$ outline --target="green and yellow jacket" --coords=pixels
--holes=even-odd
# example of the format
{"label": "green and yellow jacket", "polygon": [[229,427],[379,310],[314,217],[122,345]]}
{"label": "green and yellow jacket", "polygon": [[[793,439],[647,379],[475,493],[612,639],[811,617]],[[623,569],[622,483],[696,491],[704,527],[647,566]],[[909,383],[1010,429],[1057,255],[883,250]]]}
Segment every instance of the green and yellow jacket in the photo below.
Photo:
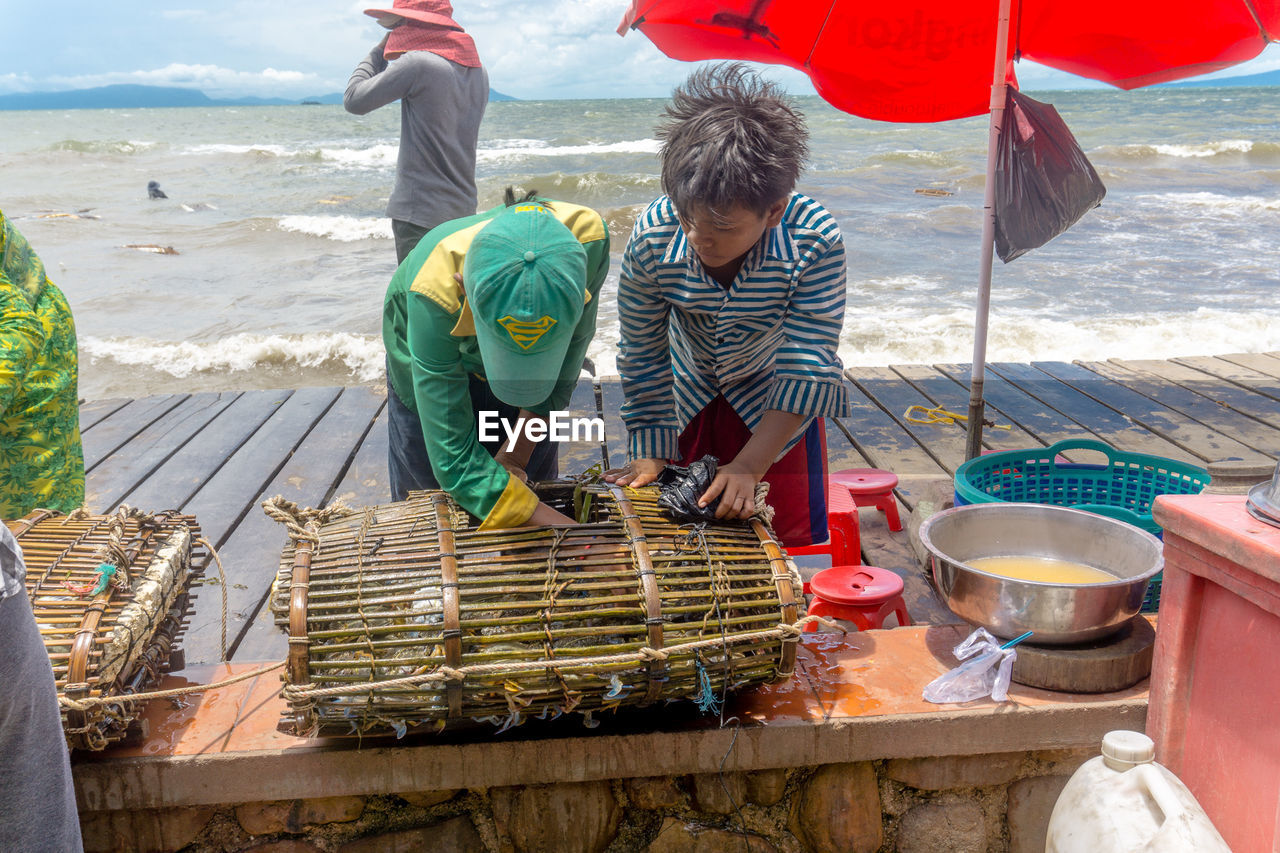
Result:
{"label": "green and yellow jacket", "polygon": [[[394,273],[384,300],[383,337],[388,357],[388,382],[392,393],[419,418],[435,479],[462,507],[482,521],[482,529],[513,527],[527,521],[538,501],[532,490],[493,459],[480,444],[468,388],[470,374],[484,379],[485,371],[476,341],[474,320],[463,290],[453,276],[462,272],[467,251],[476,234],[505,208],[498,206],[482,213],[444,223],[428,233]],[[609,267],[609,234],[600,214],[590,208],[559,201],[543,201],[580,241],[587,255],[587,288],[590,298],[576,327],[557,383],[549,398],[529,411],[543,415],[566,407],[577,382],[588,344],[595,333],[599,293]]]}
{"label": "green and yellow jacket", "polygon": [[44,266],[20,232],[0,213],[0,517],[16,519],[39,507],[70,512],[84,501],[84,463],[78,421],[78,360],[75,327],[69,305],[60,290],[46,276]]}

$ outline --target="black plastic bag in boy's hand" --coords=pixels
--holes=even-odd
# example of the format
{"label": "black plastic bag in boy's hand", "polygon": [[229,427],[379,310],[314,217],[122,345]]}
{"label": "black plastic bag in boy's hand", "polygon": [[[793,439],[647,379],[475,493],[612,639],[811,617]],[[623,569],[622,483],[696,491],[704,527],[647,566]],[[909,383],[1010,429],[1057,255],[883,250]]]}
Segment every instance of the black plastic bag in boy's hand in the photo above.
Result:
{"label": "black plastic bag in boy's hand", "polygon": [[995,244],[998,257],[1008,262],[1046,243],[1069,228],[1104,198],[1106,190],[1094,169],[1063,120],[1052,105],[1040,103],[1009,87],[1002,129],[999,134],[995,180]]}
{"label": "black plastic bag in boy's hand", "polygon": [[656,480],[660,492],[656,505],[669,511],[679,519],[714,520],[719,501],[719,496],[704,507],[699,507],[698,500],[710,486],[717,472],[718,460],[715,456],[706,455],[686,467],[667,465]]}

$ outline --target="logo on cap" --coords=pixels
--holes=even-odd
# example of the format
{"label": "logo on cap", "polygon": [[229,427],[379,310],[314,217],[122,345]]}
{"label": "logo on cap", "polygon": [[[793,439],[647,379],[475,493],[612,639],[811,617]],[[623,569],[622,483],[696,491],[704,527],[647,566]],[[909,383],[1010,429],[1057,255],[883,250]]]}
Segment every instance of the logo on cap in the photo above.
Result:
{"label": "logo on cap", "polygon": [[496,320],[507,332],[513,341],[523,349],[528,350],[557,322],[554,318],[546,315],[535,321],[521,321],[509,315]]}

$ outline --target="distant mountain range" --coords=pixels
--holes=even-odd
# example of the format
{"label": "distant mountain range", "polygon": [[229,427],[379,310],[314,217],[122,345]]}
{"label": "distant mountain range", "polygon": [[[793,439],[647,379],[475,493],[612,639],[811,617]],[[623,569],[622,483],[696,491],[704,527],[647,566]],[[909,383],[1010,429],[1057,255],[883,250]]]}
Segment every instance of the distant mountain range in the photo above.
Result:
{"label": "distant mountain range", "polygon": [[[213,99],[198,90],[176,87],[118,84],[93,88],[54,92],[41,92],[0,95],[0,110],[145,108],[156,107],[241,106],[271,106],[313,104],[342,104],[342,93],[334,93],[299,99],[246,97],[233,99]],[[515,98],[490,89],[489,101],[511,101]]]}
{"label": "distant mountain range", "polygon": [[1280,70],[1261,73],[1221,79],[1180,81],[1163,85],[1179,87],[1229,87],[1252,86],[1275,86],[1280,85]]}
{"label": "distant mountain range", "polygon": [[[38,92],[0,95],[0,110],[77,109],[219,106],[262,106],[342,104],[342,93],[333,93],[298,99],[247,97],[231,99],[214,99],[195,89],[124,84],[55,92]],[[1225,87],[1280,86],[1280,70],[1227,78],[1180,81],[1161,85],[1172,87]],[[517,99],[490,88],[489,101],[512,101]]]}

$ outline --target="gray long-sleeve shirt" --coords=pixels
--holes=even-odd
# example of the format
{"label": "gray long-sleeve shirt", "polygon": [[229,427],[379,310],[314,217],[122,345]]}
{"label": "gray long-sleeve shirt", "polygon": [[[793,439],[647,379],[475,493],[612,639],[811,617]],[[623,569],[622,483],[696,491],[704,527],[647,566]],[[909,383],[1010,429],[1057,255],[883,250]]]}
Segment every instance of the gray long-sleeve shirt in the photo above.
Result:
{"label": "gray long-sleeve shirt", "polygon": [[390,218],[427,228],[476,212],[475,162],[479,128],[488,99],[488,77],[483,67],[466,67],[425,50],[411,51],[388,63],[379,44],[355,69],[344,93],[344,108],[359,116],[397,100],[401,100],[401,131],[396,177],[386,212]]}

